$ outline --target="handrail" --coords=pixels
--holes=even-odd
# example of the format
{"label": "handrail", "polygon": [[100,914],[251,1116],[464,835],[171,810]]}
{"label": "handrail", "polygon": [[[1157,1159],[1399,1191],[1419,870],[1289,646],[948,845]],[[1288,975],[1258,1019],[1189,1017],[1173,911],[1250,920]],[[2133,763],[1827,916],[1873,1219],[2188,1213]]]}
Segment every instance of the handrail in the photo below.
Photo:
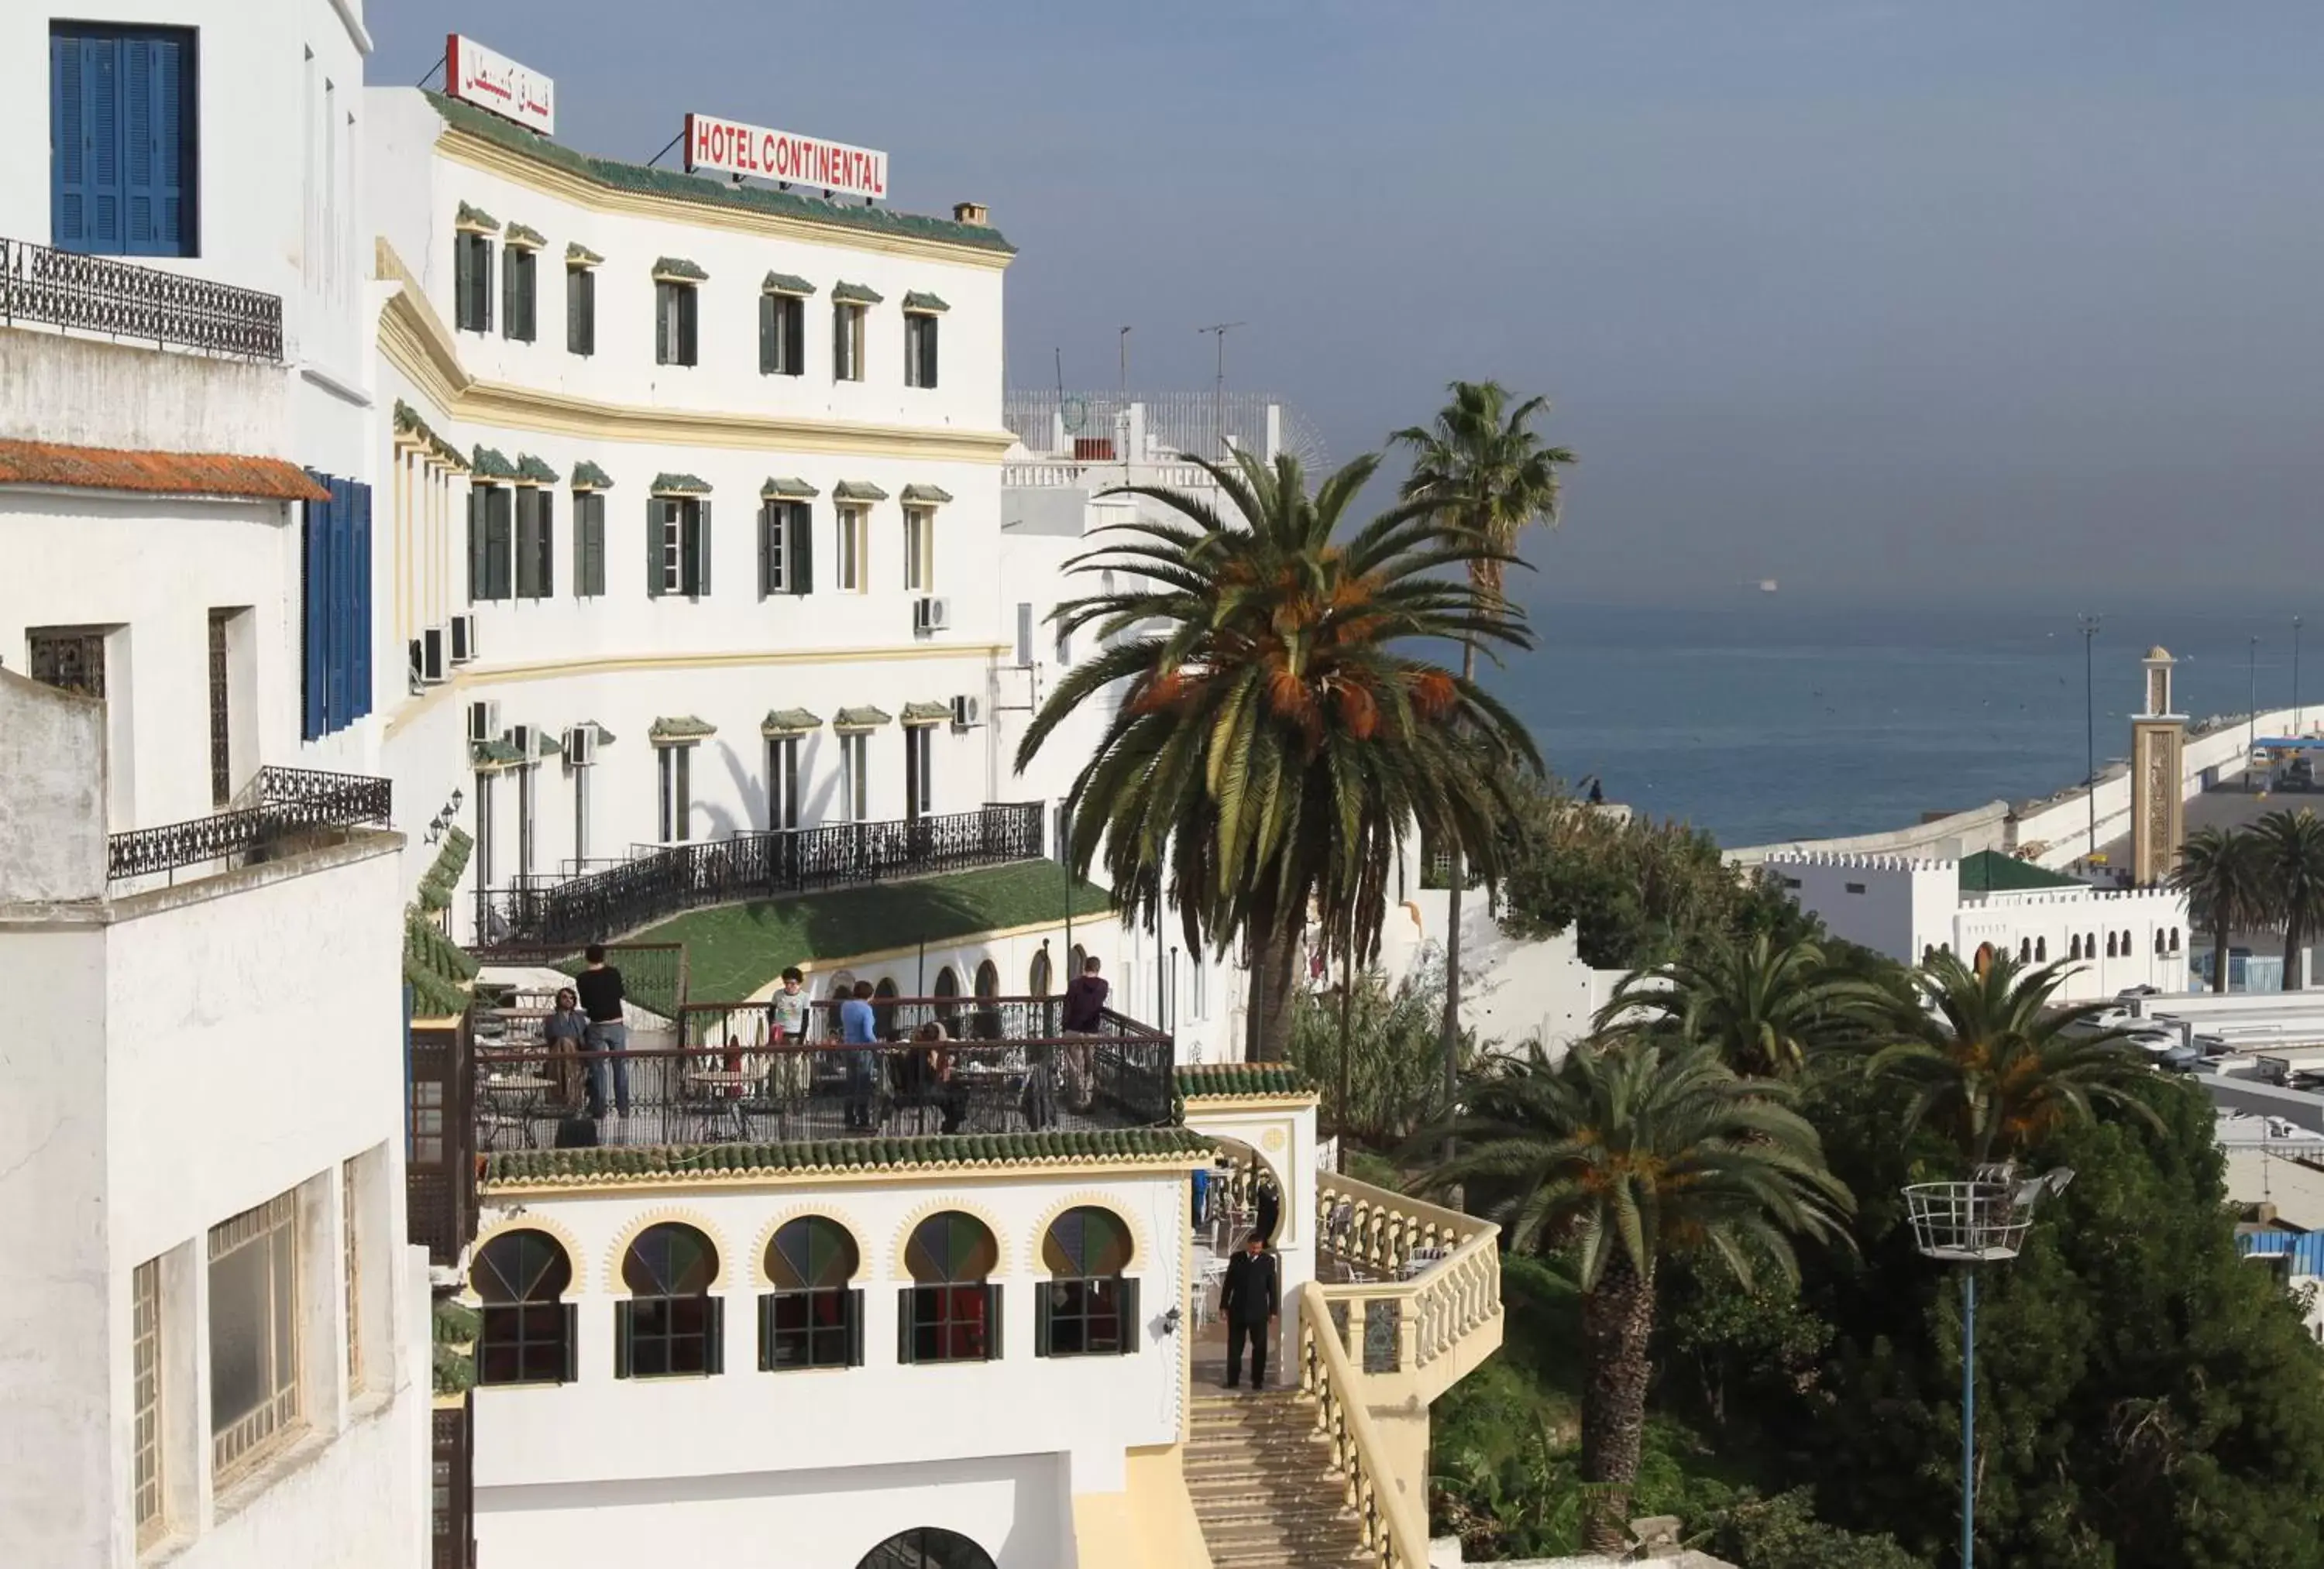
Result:
{"label": "handrail", "polygon": [[1317,1401],[1317,1429],[1329,1445],[1331,1466],[1343,1478],[1346,1505],[1355,1513],[1363,1546],[1378,1555],[1382,1569],[1425,1569],[1429,1558],[1426,1528],[1413,1519],[1413,1504],[1397,1491],[1385,1450],[1361,1394],[1361,1386],[1337,1334],[1331,1329],[1327,1301],[1321,1288],[1311,1280],[1300,1286],[1300,1389]]}
{"label": "handrail", "polygon": [[[1414,1248],[1450,1250],[1480,1233],[1497,1231],[1490,1224],[1466,1214],[1338,1174],[1319,1174],[1316,1186],[1316,1234],[1329,1251],[1360,1267],[1390,1275],[1403,1274]],[[1348,1207],[1344,1225],[1339,1212],[1343,1203]]]}
{"label": "handrail", "polygon": [[283,359],[283,303],[279,297],[106,256],[65,251],[0,236],[0,324],[27,321],[272,362]]}
{"label": "handrail", "polygon": [[[1498,1225],[1339,1175],[1318,1177],[1316,1234],[1321,1252],[1368,1272],[1372,1278],[1321,1284],[1325,1298],[1346,1315],[1343,1331],[1358,1349],[1352,1352],[1363,1374],[1412,1372],[1428,1366],[1501,1311]],[[1394,1335],[1374,1339],[1372,1304],[1380,1304]]]}

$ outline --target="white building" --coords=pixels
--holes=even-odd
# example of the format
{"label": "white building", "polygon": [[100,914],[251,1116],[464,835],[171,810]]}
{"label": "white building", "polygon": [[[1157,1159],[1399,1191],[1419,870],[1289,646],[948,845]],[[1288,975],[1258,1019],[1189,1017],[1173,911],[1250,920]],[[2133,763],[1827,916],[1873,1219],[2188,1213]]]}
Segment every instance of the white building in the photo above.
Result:
{"label": "white building", "polygon": [[386,781],[365,775],[375,745],[364,661],[368,402],[356,135],[365,34],[351,0],[182,0],[167,10],[97,5],[14,6],[0,24],[0,968],[18,1005],[0,1133],[0,1243],[23,1264],[1,1290],[0,1534],[12,1561],[49,1565],[418,1564],[427,1544],[426,1274],[405,1239],[399,856]]}
{"label": "white building", "polygon": [[2009,955],[2034,965],[2070,961],[2058,1000],[2070,1002],[2111,998],[2133,986],[2152,986],[2168,994],[2187,990],[2189,926],[2185,896],[2170,889],[2100,889],[1995,852],[1986,851],[1955,861],[1849,855],[1778,855],[1764,862],[1803,909],[1820,916],[1831,934],[1910,965],[1942,950],[1972,963],[1984,952]]}

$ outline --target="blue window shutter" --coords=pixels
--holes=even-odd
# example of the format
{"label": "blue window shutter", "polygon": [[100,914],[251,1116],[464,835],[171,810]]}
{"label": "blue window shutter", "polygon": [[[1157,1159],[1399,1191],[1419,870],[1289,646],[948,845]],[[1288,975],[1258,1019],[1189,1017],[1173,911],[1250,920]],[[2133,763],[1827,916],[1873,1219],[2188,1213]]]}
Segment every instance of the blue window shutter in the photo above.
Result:
{"label": "blue window shutter", "polygon": [[352,619],[350,566],[348,538],[351,500],[346,482],[334,477],[327,482],[331,493],[331,526],[328,531],[329,594],[325,612],[327,682],[324,725],[327,735],[345,723],[349,703],[346,631]]}
{"label": "blue window shutter", "polygon": [[[328,579],[327,543],[329,525],[330,502],[309,500],[304,506],[301,617],[302,739],[318,739],[325,732],[325,702],[327,691],[324,603],[327,598]],[[318,483],[325,482],[322,476],[310,470],[309,475]]]}
{"label": "blue window shutter", "polygon": [[349,629],[352,700],[346,718],[351,720],[369,715],[373,707],[372,665],[373,615],[373,579],[371,548],[371,486],[350,482],[352,504],[351,552],[355,611]]}
{"label": "blue window shutter", "polygon": [[87,151],[86,180],[88,201],[85,246],[93,252],[119,253],[124,243],[121,127],[120,40],[104,38],[83,40],[84,105],[84,146]]}
{"label": "blue window shutter", "polygon": [[88,210],[84,44],[79,39],[63,33],[51,36],[51,166],[52,171],[51,244],[61,250],[79,250],[86,244]]}
{"label": "blue window shutter", "polygon": [[152,56],[154,143],[149,192],[154,210],[154,250],[161,254],[191,255],[197,252],[185,193],[187,168],[195,150],[186,111],[185,81],[187,46],[180,37],[156,38],[145,45]]}
{"label": "blue window shutter", "polygon": [[150,254],[157,251],[152,183],[156,143],[154,59],[159,48],[156,41],[134,36],[121,41],[124,197],[124,250],[129,253]]}

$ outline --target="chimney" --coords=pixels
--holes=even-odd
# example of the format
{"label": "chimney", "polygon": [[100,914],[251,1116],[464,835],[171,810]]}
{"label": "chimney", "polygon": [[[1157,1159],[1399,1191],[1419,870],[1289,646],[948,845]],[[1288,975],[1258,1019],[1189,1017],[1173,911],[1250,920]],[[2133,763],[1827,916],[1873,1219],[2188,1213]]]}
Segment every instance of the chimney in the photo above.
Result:
{"label": "chimney", "polygon": [[984,204],[977,202],[960,202],[954,205],[953,215],[955,222],[965,225],[981,226],[990,226],[989,207]]}

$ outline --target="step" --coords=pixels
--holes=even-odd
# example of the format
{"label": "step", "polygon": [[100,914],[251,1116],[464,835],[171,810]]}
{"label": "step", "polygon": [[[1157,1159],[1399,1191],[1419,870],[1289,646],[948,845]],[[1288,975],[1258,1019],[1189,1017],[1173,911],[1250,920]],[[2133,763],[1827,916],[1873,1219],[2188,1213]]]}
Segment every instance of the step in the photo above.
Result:
{"label": "step", "polygon": [[1262,1496],[1245,1500],[1220,1500],[1196,1499],[1195,1512],[1205,1530],[1227,1531],[1240,1528],[1255,1530],[1277,1529],[1311,1533],[1353,1530],[1358,1523],[1356,1515],[1336,1498],[1316,1506],[1288,1506],[1283,1499]]}

